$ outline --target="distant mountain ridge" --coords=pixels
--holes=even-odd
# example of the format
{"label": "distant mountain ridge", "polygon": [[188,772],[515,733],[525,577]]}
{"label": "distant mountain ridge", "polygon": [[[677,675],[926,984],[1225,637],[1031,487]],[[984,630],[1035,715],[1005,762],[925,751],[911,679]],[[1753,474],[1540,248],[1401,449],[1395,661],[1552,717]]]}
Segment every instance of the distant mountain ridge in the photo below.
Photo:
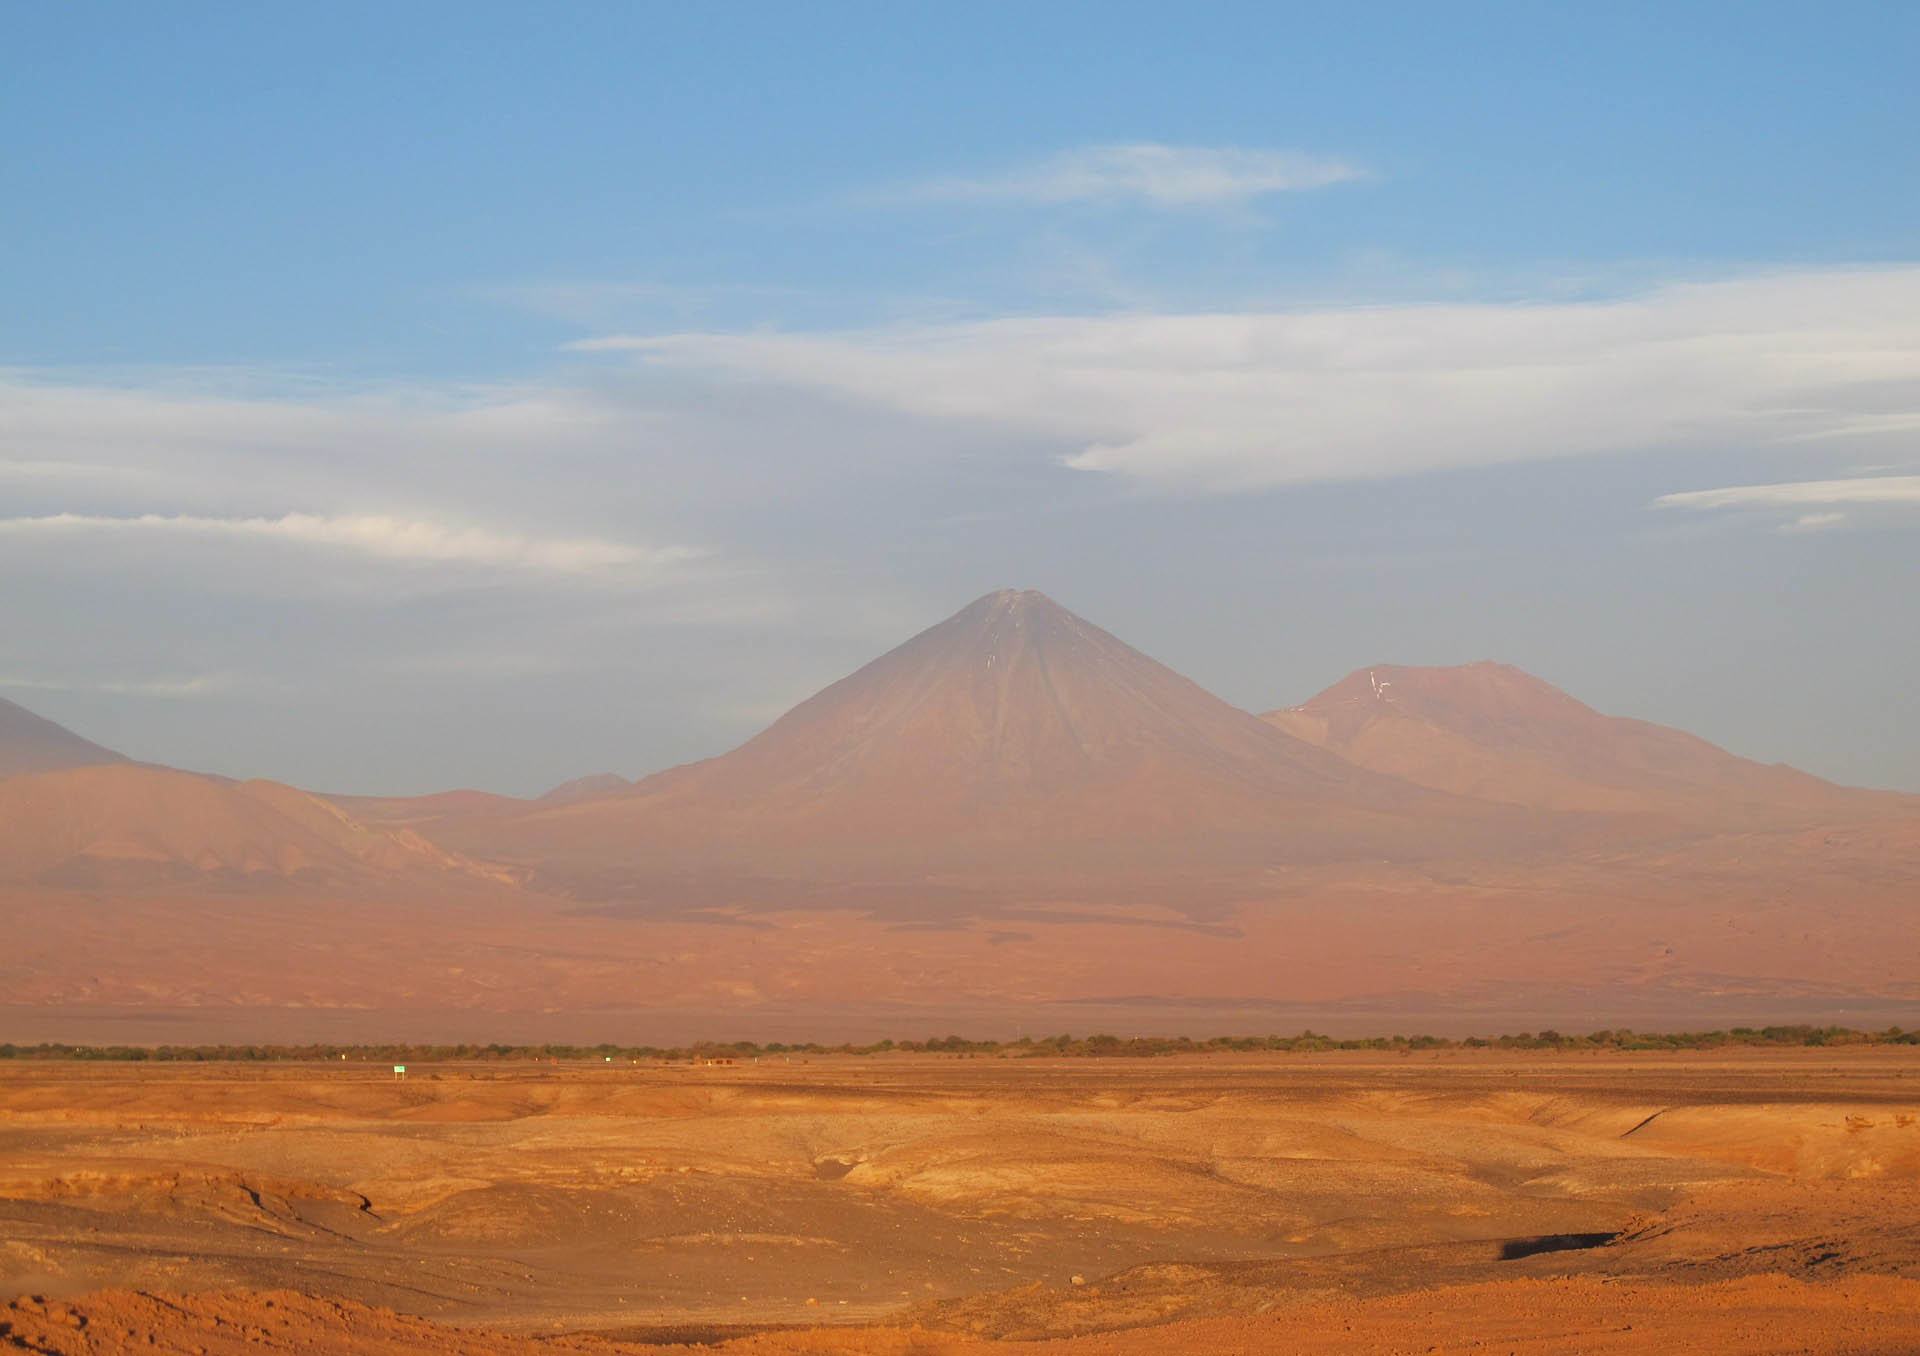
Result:
{"label": "distant mountain ridge", "polygon": [[1691,734],[1635,719],[1602,715],[1559,689],[1512,666],[1483,661],[1449,668],[1379,665],[1355,671],[1300,706],[1265,713],[1268,723],[1365,768],[1454,794],[1564,811],[1661,815],[1701,824],[1785,825],[1823,816],[1872,815],[1920,807],[1920,798],[1841,787],[1783,765],[1763,765],[1734,755]]}
{"label": "distant mountain ridge", "polygon": [[959,872],[971,877],[1096,870],[1115,874],[1361,856],[1378,858],[1451,852],[1525,816],[1438,793],[1360,768],[1231,706],[1037,592],[1004,590],[978,600],[802,703],[734,751],[612,790],[539,808],[447,839],[476,854],[487,844],[517,862],[537,865],[549,882],[619,871],[887,879]]}
{"label": "distant mountain ridge", "polygon": [[1683,732],[1601,714],[1536,678],[1501,664],[1361,669],[1304,704],[1258,717],[1237,709],[1038,593],[1008,590],[983,597],[811,697],[732,752],[632,782],[605,774],[565,783],[536,800],[463,790],[400,798],[334,796],[136,764],[36,718],[0,723],[0,754],[65,764],[0,776],[0,1019],[14,1003],[68,1015],[102,1004],[193,1013],[245,1041],[270,1007],[304,1030],[317,1011],[440,1012],[463,1040],[500,1031],[499,1014],[709,1014],[736,1032],[779,1012],[803,1026],[829,1011],[918,1013],[950,1030],[957,1010],[991,1026],[1024,1004],[1025,1020],[1080,1026],[1081,1003],[1152,1026],[1163,1004],[1271,1004],[1274,1022],[1322,1022],[1302,1004],[1363,1005],[1396,1026],[1403,1012],[1551,1012],[1551,1024],[1770,1020],[1802,1003],[1920,1007],[1910,962],[1913,900],[1920,897],[1920,797],[1854,790],[1740,758]]}
{"label": "distant mountain ridge", "polygon": [[0,779],[0,879],[92,888],[132,887],[200,881],[245,881],[262,888],[290,882],[343,882],[423,872],[501,878],[501,874],[476,865],[406,829],[364,824],[324,799],[288,786],[265,781],[241,782],[148,765],[127,763],[86,766]]}
{"label": "distant mountain ridge", "polygon": [[[1757,765],[1681,731],[1600,713],[1531,674],[1491,661],[1443,668],[1385,665],[1359,670],[1302,704],[1256,717],[1233,707],[1037,592],[1007,589],[986,595],[806,700],[732,752],[631,782],[610,772],[573,779],[530,801],[467,790],[398,798],[261,794],[263,786],[138,765],[10,702],[0,703],[0,779],[64,775],[9,791],[12,827],[0,826],[0,876],[29,859],[47,870],[50,842],[129,861],[149,856],[191,869],[307,872],[366,860],[371,835],[413,842],[396,863],[430,840],[460,859],[499,860],[559,888],[617,883],[624,871],[674,878],[884,879],[907,876],[1227,869],[1360,859],[1500,858],[1594,839],[1581,816],[1646,832],[1767,831],[1917,812],[1920,798],[1840,787],[1787,767]],[[267,833],[258,816],[291,809],[294,826]],[[94,824],[89,847],[55,820]],[[204,841],[180,826],[220,824]]]}
{"label": "distant mountain ridge", "polygon": [[169,883],[241,880],[259,888],[291,881],[360,881],[390,873],[445,873],[499,876],[432,844],[408,829],[365,824],[327,800],[279,783],[228,779],[131,761],[11,702],[0,700],[0,880],[88,888],[136,888]]}

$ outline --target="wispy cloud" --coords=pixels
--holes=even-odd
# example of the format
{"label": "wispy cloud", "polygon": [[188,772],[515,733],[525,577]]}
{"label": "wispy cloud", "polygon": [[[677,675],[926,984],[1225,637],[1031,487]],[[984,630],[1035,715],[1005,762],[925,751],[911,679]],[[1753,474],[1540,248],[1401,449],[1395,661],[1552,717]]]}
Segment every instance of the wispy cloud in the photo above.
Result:
{"label": "wispy cloud", "polygon": [[1920,504],[1920,476],[1907,475],[1739,486],[1665,494],[1653,501],[1653,507],[1701,510],[1761,507],[1794,508],[1811,505],[1907,503]]}
{"label": "wispy cloud", "polygon": [[1182,147],[1146,142],[1080,148],[1031,164],[984,176],[933,178],[866,195],[860,200],[873,206],[945,203],[1057,205],[1071,203],[1140,203],[1170,209],[1234,206],[1271,194],[1309,190],[1372,177],[1366,169],[1345,160],[1293,151],[1227,147]]}
{"label": "wispy cloud", "polygon": [[940,420],[959,420],[1059,440],[1065,465],[1178,488],[1224,491],[1638,450],[1727,450],[1817,438],[1834,442],[1893,437],[1920,408],[1920,267],[1776,275],[1667,287],[1628,299],[1558,304],[1461,304],[1223,314],[1046,317],[837,334],[700,333],[602,338],[576,347],[641,352],[652,364],[729,373]]}
{"label": "wispy cloud", "polygon": [[372,515],[328,516],[296,513],[273,517],[219,517],[147,514],[125,517],[63,513],[51,515],[0,519],[0,534],[115,533],[191,535],[277,541],[344,551],[386,560],[576,573],[623,567],[672,564],[692,558],[697,553],[681,547],[648,548],[589,538],[538,538],[521,534]]}
{"label": "wispy cloud", "polygon": [[1781,525],[1781,531],[1796,532],[1820,531],[1839,527],[1848,520],[1845,512],[1823,506],[1847,506],[1920,505],[1920,476],[1905,475],[1738,486],[1667,494],[1654,499],[1651,508],[1703,511],[1736,509],[1796,511],[1821,505],[1825,511],[1800,513]]}

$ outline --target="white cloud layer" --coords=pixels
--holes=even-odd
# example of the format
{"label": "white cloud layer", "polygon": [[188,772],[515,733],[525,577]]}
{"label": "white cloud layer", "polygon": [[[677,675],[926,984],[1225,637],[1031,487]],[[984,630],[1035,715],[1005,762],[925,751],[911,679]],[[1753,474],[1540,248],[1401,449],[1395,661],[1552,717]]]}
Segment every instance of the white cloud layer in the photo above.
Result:
{"label": "white cloud layer", "polygon": [[964,421],[1064,442],[1066,465],[1172,488],[1229,491],[1638,450],[1736,451],[1797,442],[1898,437],[1920,413],[1920,267],[1787,274],[1665,287],[1632,299],[1560,304],[1459,304],[1252,313],[1029,318],[838,334],[686,334],[606,337],[575,345],[582,350],[634,350],[656,365],[725,373],[934,419]]}
{"label": "white cloud layer", "polygon": [[386,560],[576,573],[620,567],[669,564],[690,558],[694,553],[683,548],[645,549],[620,543],[590,539],[541,539],[518,534],[373,515],[328,516],[296,513],[271,518],[144,514],[131,517],[63,513],[0,520],[0,535],[116,533],[203,536],[278,541],[343,551]]}
{"label": "white cloud layer", "polygon": [[1143,203],[1162,209],[1235,206],[1271,194],[1309,190],[1371,177],[1367,171],[1347,161],[1292,151],[1226,147],[1178,147],[1149,142],[1085,147],[994,176],[934,178],[865,199],[878,204],[950,203],[1055,205],[1080,202]]}

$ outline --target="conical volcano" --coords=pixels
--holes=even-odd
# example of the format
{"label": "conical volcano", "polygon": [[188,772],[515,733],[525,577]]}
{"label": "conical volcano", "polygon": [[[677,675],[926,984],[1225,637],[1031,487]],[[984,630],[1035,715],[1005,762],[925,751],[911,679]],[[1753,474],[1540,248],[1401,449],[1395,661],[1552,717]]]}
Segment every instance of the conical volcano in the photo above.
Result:
{"label": "conical volcano", "polygon": [[548,883],[586,863],[604,886],[623,870],[815,879],[1112,875],[1224,869],[1351,856],[1421,855],[1455,842],[1463,820],[1485,821],[1489,810],[1361,769],[1222,701],[1037,592],[1007,590],[987,595],[809,699],[732,753],[653,776],[621,794],[540,810],[465,846],[500,850],[544,869]]}
{"label": "conical volcano", "polygon": [[1016,825],[1041,808],[1065,809],[1087,796],[1110,802],[1118,786],[1137,781],[1153,784],[1156,821],[1178,806],[1188,818],[1204,809],[1195,797],[1232,799],[1247,793],[1317,795],[1352,775],[1321,753],[1270,737],[1256,721],[1037,592],[1005,590],[986,596],[798,706],[736,752],[700,766],[696,779],[710,790],[762,804],[781,799],[813,818],[859,807],[860,821],[874,826],[984,820]]}

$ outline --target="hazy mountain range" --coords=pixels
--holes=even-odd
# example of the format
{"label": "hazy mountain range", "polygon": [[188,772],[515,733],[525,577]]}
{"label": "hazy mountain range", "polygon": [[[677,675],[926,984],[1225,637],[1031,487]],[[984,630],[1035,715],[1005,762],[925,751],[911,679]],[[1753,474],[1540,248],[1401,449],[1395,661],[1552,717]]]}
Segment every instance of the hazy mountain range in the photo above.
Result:
{"label": "hazy mountain range", "polygon": [[14,941],[0,967],[15,1012],[190,1010],[256,1021],[268,1010],[506,1014],[577,1010],[796,1018],[807,1010],[996,1014],[1064,1004],[1410,1004],[1460,1012],[1578,992],[1597,1014],[1641,1006],[1920,1000],[1905,963],[1920,886],[1920,797],[1840,787],[1786,767],[1755,764],[1683,732],[1596,712],[1542,681],[1504,665],[1362,668],[1306,702],[1258,716],[1230,705],[1036,592],[991,593],[807,700],[736,750],[635,781],[592,773],[531,801],[466,790],[403,799],[330,796],[140,764],[0,701],[0,917]]}

